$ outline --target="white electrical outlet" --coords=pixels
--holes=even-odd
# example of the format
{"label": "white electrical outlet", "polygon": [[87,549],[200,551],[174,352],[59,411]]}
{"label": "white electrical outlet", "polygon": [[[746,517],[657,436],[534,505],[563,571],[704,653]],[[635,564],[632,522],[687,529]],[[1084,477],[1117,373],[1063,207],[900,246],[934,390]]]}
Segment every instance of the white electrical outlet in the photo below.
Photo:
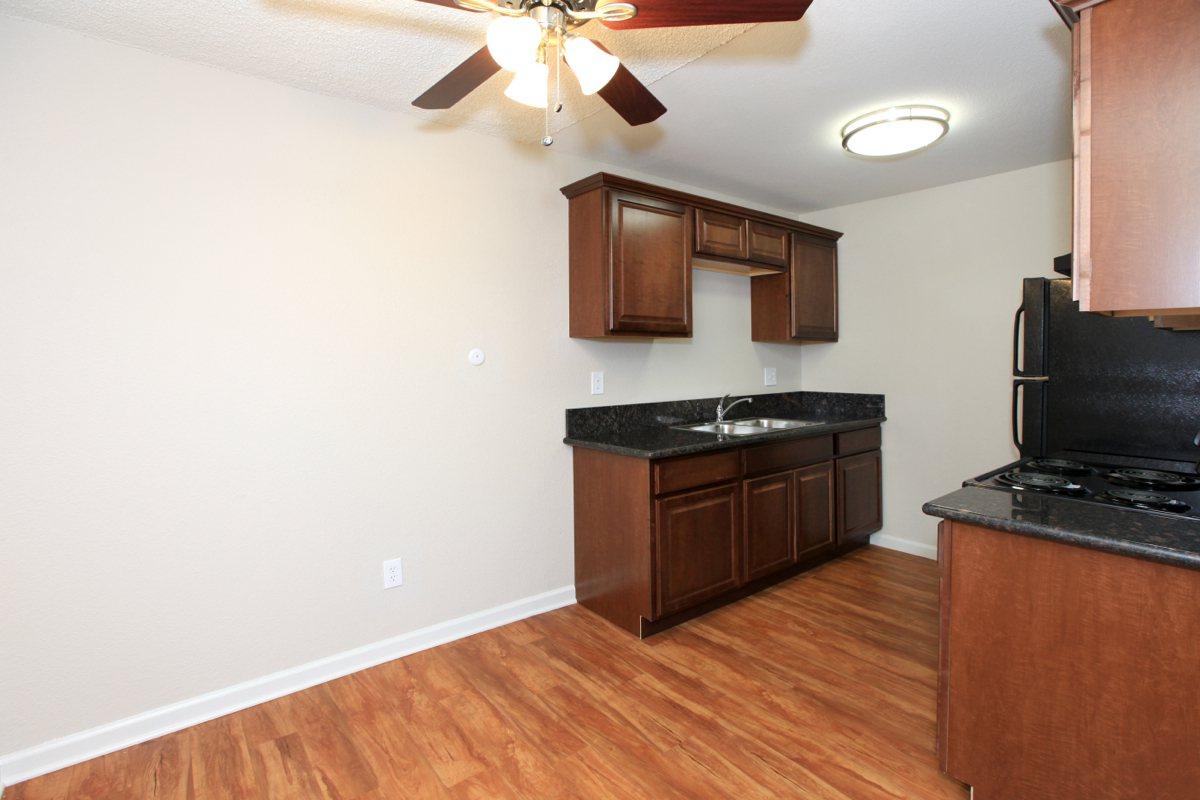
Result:
{"label": "white electrical outlet", "polygon": [[775,367],[764,367],[763,372],[763,382],[764,386],[777,386],[777,371]]}
{"label": "white electrical outlet", "polygon": [[590,391],[592,395],[600,395],[604,394],[604,373],[601,371],[597,372],[592,372],[590,376]]}
{"label": "white electrical outlet", "polygon": [[383,564],[383,588],[386,589],[394,588],[403,585],[403,577],[402,562],[400,558],[384,561]]}

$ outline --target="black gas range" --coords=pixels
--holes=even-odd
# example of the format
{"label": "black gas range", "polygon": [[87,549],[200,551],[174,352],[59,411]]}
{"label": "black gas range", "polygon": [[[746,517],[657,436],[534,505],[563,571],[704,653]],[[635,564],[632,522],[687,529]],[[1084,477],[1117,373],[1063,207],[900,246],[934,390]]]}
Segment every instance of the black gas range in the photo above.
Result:
{"label": "black gas range", "polygon": [[1046,494],[1175,517],[1200,519],[1200,476],[1138,466],[1106,464],[1051,457],[1047,458],[1027,458],[968,481],[964,484],[1004,490],[1014,493]]}

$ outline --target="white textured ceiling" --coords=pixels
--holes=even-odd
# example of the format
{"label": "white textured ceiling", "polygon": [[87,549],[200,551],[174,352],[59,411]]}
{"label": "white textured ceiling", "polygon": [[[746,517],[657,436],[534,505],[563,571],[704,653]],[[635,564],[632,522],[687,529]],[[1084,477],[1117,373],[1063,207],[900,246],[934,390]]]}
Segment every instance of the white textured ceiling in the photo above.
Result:
{"label": "white textured ceiling", "polygon": [[[1046,0],[816,0],[800,23],[613,32],[593,23],[582,31],[607,43],[670,109],[657,123],[631,129],[597,98],[580,98],[565,75],[566,107],[555,123],[557,148],[778,207],[802,211],[884,196],[1065,158],[1070,154],[1069,34]],[[522,141],[538,140],[542,115],[503,98],[504,74],[493,78],[450,112],[424,112],[409,106],[412,99],[482,45],[487,16],[404,0],[0,0],[0,12],[43,21],[146,49],[372,103]],[[843,153],[837,135],[841,124],[860,113],[907,100],[947,106],[953,116],[951,135],[926,151],[889,161],[867,161]]]}

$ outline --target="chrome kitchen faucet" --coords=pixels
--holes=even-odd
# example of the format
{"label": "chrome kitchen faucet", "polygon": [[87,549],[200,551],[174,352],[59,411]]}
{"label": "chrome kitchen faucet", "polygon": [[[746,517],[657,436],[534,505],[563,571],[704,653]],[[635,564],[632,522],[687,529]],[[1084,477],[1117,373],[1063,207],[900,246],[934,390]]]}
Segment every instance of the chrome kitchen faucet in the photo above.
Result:
{"label": "chrome kitchen faucet", "polygon": [[725,404],[732,394],[727,394],[719,401],[716,412],[717,416],[717,422],[721,423],[725,421],[725,417],[732,408],[742,403],[752,404],[753,398],[748,397],[740,399],[726,406]]}

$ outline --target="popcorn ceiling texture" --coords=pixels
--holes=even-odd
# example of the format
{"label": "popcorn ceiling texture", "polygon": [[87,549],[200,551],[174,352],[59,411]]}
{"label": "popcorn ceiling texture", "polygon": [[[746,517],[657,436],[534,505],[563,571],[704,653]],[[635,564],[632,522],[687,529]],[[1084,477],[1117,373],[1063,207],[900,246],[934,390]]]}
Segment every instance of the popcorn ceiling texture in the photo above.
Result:
{"label": "popcorn ceiling texture", "polygon": [[[410,0],[235,0],[113,2],[109,0],[0,0],[0,11],[86,32],[93,36],[308,89],[420,114],[431,122],[441,122],[524,142],[541,139],[544,112],[515,104],[503,96],[509,73],[499,73],[452,109],[444,112],[419,111],[410,102],[485,43],[485,29],[492,16]],[[652,83],[753,27],[746,25],[613,32],[595,21],[577,30],[605,44],[646,84]],[[559,131],[596,112],[613,113],[599,97],[583,97],[568,69],[562,75],[564,109],[552,120],[552,130]]]}

